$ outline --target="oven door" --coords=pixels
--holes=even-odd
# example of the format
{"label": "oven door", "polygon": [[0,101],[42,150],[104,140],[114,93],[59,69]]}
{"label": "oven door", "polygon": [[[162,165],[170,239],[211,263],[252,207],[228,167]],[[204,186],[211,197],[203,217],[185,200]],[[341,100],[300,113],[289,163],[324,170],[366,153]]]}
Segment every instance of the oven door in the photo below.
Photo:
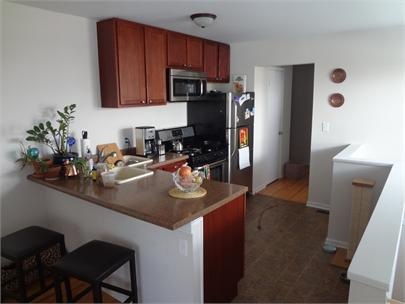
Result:
{"label": "oven door", "polygon": [[209,171],[207,173],[206,166],[203,166],[195,168],[194,169],[204,173],[209,179],[222,182],[228,182],[227,173],[226,175],[227,169],[227,161],[225,160],[221,160],[216,162],[208,164]]}

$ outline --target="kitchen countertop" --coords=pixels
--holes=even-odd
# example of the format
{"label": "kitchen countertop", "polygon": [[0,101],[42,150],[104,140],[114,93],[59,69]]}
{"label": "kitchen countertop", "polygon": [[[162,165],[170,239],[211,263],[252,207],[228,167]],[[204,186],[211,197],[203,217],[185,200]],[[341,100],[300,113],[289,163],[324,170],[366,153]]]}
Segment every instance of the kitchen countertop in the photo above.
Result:
{"label": "kitchen countertop", "polygon": [[[117,185],[112,188],[106,188],[90,180],[82,180],[78,177],[62,178],[55,181],[49,181],[28,176],[28,179],[34,182],[79,198],[84,200],[147,222],[156,225],[172,230],[174,230],[190,222],[197,218],[205,215],[222,206],[247,192],[247,187],[243,186],[218,182],[216,181],[204,180],[202,187],[207,190],[207,196],[200,198],[186,200],[173,198],[168,195],[168,191],[174,187],[174,185],[171,174],[160,170],[156,170],[153,175],[120,185]],[[176,158],[177,161],[181,159]]]}

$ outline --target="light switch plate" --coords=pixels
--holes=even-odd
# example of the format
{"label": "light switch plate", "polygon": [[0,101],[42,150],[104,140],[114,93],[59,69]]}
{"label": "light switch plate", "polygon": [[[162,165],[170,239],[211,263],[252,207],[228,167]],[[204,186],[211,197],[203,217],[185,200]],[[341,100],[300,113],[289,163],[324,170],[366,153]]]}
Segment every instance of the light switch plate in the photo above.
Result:
{"label": "light switch plate", "polygon": [[330,123],[328,122],[323,121],[322,124],[322,132],[325,133],[329,133],[330,131]]}

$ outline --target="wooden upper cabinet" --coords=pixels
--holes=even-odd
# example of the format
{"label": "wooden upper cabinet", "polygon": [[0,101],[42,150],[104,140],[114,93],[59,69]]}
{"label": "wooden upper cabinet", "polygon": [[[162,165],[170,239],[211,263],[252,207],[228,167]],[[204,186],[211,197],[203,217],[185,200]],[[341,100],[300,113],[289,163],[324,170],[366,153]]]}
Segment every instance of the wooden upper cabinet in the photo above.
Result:
{"label": "wooden upper cabinet", "polygon": [[166,43],[166,31],[161,29],[145,26],[145,48],[146,70],[147,96],[147,104],[166,104],[166,60],[167,56]]}
{"label": "wooden upper cabinet", "polygon": [[109,19],[97,23],[99,64],[101,97],[102,107],[121,107],[142,105],[146,100],[145,65],[145,60],[144,31],[143,26],[127,21],[116,19]]}
{"label": "wooden upper cabinet", "polygon": [[218,46],[218,77],[220,82],[229,82],[230,78],[230,46],[228,45],[219,43]]}
{"label": "wooden upper cabinet", "polygon": [[203,40],[199,38],[190,36],[187,36],[187,67],[191,69],[198,70],[203,70]]}
{"label": "wooden upper cabinet", "polygon": [[169,31],[167,34],[167,65],[171,67],[183,68],[187,68],[187,36],[179,33]]}
{"label": "wooden upper cabinet", "polygon": [[167,66],[171,67],[184,69],[203,70],[203,41],[201,38],[190,36],[184,34],[173,32],[168,32],[167,37]]}
{"label": "wooden upper cabinet", "polygon": [[204,41],[204,69],[203,69],[207,74],[208,81],[216,81],[218,76],[218,45],[216,42],[208,41]]}
{"label": "wooden upper cabinet", "polygon": [[229,82],[230,78],[230,49],[229,45],[206,40],[204,43],[204,70],[207,74],[209,82]]}
{"label": "wooden upper cabinet", "polygon": [[120,87],[120,104],[125,105],[133,105],[145,103],[146,97],[145,72],[145,56],[144,33],[144,28],[140,25],[132,23],[117,21],[117,36],[118,60]]}

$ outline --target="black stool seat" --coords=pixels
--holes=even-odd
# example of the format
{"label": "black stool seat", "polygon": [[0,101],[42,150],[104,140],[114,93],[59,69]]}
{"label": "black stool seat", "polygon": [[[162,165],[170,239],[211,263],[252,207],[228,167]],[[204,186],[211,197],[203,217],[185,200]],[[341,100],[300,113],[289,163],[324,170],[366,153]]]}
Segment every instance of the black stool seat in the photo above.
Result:
{"label": "black stool seat", "polygon": [[[16,271],[16,277],[7,281],[17,280],[18,295],[16,296],[22,302],[26,302],[30,301],[53,286],[46,286],[45,281],[45,271],[59,256],[63,256],[66,252],[63,234],[38,226],[31,226],[15,232],[1,238],[1,256],[15,263]],[[28,297],[26,289],[26,274],[33,271],[37,271],[40,283],[40,290]],[[46,249],[50,253],[50,248],[56,246],[60,247],[55,247],[60,253],[43,260],[41,256],[42,253],[46,254]],[[32,261],[32,257],[35,257],[35,262],[33,266],[27,267],[25,261]],[[2,281],[2,299],[6,289]],[[11,296],[14,295],[10,292],[6,292]]]}
{"label": "black stool seat", "polygon": [[[126,302],[137,302],[137,290],[135,264],[135,251],[125,247],[98,240],[93,240],[76,249],[59,260],[52,268],[55,274],[55,292],[57,302],[62,302],[62,294],[60,284],[64,280],[66,290],[67,302],[71,303],[76,301],[92,290],[93,292],[93,300],[97,303],[102,302],[102,294],[101,289],[102,287],[116,291],[129,296]],[[129,261],[131,281],[131,290],[126,290],[122,288],[103,282],[106,278]],[[82,281],[89,283],[90,287],[86,288],[73,298],[69,277],[73,277]]]}
{"label": "black stool seat", "polygon": [[129,258],[134,255],[134,250],[117,245],[97,240],[94,240],[78,248],[58,261],[53,267],[58,273],[78,278],[91,283],[92,282],[100,281],[109,275],[111,269],[118,269],[123,264],[128,261]]}
{"label": "black stool seat", "polygon": [[64,240],[63,234],[44,228],[37,226],[31,226],[13,233],[1,238],[1,250],[2,256],[8,259],[13,260],[19,259],[35,255],[38,251],[48,247],[56,243]]}

